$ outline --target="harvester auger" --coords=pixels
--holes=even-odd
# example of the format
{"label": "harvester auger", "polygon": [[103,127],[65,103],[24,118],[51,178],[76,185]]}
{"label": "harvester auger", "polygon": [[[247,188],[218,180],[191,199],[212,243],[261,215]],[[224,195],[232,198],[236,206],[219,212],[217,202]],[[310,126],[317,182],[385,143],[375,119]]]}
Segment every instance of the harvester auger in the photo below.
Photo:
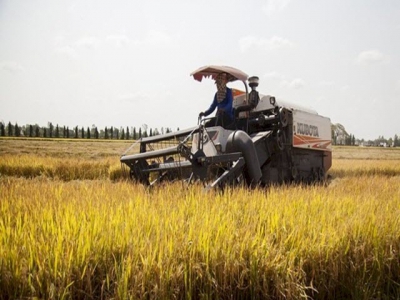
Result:
{"label": "harvester auger", "polygon": [[259,94],[256,89],[258,85],[258,77],[249,77],[239,69],[223,66],[206,66],[194,71],[191,75],[200,82],[204,76],[215,78],[221,72],[229,74],[230,81],[241,80],[244,84],[245,91],[233,90],[235,121],[226,127],[208,125],[216,123],[206,119],[199,120],[198,126],[184,130],[140,139],[129,148],[121,157],[121,162],[128,166],[130,175],[133,179],[146,185],[152,185],[164,181],[184,180],[190,183],[194,180],[200,180],[206,183],[208,188],[221,187],[243,183],[251,186],[290,182],[313,182],[325,180],[327,172],[331,166],[332,159],[331,150],[331,119],[318,115],[315,111],[279,100],[272,96]]}

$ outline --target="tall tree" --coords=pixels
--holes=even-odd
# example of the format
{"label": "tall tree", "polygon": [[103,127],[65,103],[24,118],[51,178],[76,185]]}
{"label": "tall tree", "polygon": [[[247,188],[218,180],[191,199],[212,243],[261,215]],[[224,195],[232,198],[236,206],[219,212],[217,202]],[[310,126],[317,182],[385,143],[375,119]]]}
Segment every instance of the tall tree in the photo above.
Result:
{"label": "tall tree", "polygon": [[8,136],[13,136],[13,127],[10,121],[8,124],[8,129],[7,130],[8,132]]}
{"label": "tall tree", "polygon": [[137,139],[136,128],[135,126],[133,129],[133,139],[136,140]]}
{"label": "tall tree", "polygon": [[3,136],[4,138],[5,134],[5,126],[3,122],[0,122],[0,136]]}
{"label": "tall tree", "polygon": [[113,138],[114,132],[113,125],[110,129],[110,136],[112,140]]}
{"label": "tall tree", "polygon": [[89,127],[87,127],[87,136],[86,134],[88,140],[89,139],[91,138],[91,132]]}
{"label": "tall tree", "polygon": [[53,136],[53,131],[54,127],[51,122],[48,122],[49,132],[49,137],[52,138]]}
{"label": "tall tree", "polygon": [[397,134],[395,134],[393,142],[393,146],[396,147],[400,146],[400,142],[398,137]]}
{"label": "tall tree", "polygon": [[78,137],[78,133],[79,135],[78,130],[79,132],[78,127],[79,126],[76,126],[74,131],[75,133],[74,139],[75,137],[77,140]]}
{"label": "tall tree", "polygon": [[106,126],[105,129],[105,139],[108,139],[109,138],[108,134],[108,130]]}
{"label": "tall tree", "polygon": [[63,136],[69,139],[70,136],[69,127],[67,127],[66,130],[66,134],[67,135]]}
{"label": "tall tree", "polygon": [[35,128],[35,137],[40,137],[40,129],[38,125],[36,123]]}
{"label": "tall tree", "polygon": [[60,137],[59,127],[57,123],[55,131],[55,137],[58,138]]}
{"label": "tall tree", "polygon": [[130,139],[130,135],[129,128],[127,125],[126,132],[126,140],[129,140]]}
{"label": "tall tree", "polygon": [[84,127],[82,127],[81,130],[81,138],[84,139]]}
{"label": "tall tree", "polygon": [[17,123],[15,125],[15,135],[16,137],[20,137],[21,133],[21,130]]}

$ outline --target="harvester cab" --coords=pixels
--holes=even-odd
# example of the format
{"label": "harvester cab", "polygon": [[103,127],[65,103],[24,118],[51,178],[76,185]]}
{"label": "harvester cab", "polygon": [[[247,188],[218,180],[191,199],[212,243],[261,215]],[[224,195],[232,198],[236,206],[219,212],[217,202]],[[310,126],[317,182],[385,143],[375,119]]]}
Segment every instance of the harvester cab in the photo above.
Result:
{"label": "harvester cab", "polygon": [[331,130],[329,118],[318,115],[315,111],[282,101],[278,101],[274,96],[258,94],[259,77],[254,76],[250,77],[240,70],[225,66],[205,66],[194,71],[190,76],[199,81],[208,77],[215,79],[218,74],[226,73],[230,82],[238,80],[243,82],[244,90],[233,89],[234,122],[228,126],[208,126],[209,117],[199,120],[198,126],[166,134],[140,138],[121,155],[121,162],[128,167],[131,178],[146,185],[152,185],[164,181],[184,180],[189,183],[195,180],[201,180],[210,188],[243,183],[252,186],[297,181],[315,182],[325,180],[327,172],[331,166]]}

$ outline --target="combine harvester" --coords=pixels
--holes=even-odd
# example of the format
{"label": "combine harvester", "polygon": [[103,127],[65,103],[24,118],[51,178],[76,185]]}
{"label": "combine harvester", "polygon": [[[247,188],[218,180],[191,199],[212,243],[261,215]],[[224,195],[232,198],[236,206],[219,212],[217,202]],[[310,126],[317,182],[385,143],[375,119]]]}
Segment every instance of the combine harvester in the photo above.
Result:
{"label": "combine harvester", "polygon": [[225,128],[218,126],[208,126],[209,118],[199,119],[198,126],[180,131],[138,139],[121,157],[121,162],[128,166],[131,178],[146,185],[152,185],[164,181],[184,180],[189,183],[195,180],[201,180],[210,188],[222,188],[226,186],[244,183],[250,186],[266,185],[289,182],[313,182],[324,181],[332,162],[331,135],[331,123],[329,118],[321,116],[315,111],[279,100],[272,96],[259,94],[256,89],[258,85],[258,77],[251,77],[237,69],[224,66],[205,66],[190,74],[198,81],[208,77],[215,79],[219,73],[228,73],[231,82],[238,80],[243,81],[245,91],[233,90],[234,99],[233,104],[235,116],[234,122]]}

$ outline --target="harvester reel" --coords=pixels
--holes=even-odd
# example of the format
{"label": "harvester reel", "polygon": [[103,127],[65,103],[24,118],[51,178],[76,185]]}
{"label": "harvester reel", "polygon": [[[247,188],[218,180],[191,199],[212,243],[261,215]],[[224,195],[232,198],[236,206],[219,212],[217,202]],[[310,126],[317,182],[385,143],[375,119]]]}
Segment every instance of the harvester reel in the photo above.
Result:
{"label": "harvester reel", "polygon": [[150,184],[149,179],[149,174],[142,171],[145,169],[148,169],[149,164],[148,164],[146,160],[142,159],[137,161],[131,167],[130,171],[130,175],[132,179],[136,180],[145,185],[149,185]]}
{"label": "harvester reel", "polygon": [[[172,181],[179,177],[179,171],[177,170],[169,170],[162,173],[160,173],[159,179],[160,181],[165,180]],[[172,156],[165,160],[165,163],[172,163],[175,161],[173,157]]]}

